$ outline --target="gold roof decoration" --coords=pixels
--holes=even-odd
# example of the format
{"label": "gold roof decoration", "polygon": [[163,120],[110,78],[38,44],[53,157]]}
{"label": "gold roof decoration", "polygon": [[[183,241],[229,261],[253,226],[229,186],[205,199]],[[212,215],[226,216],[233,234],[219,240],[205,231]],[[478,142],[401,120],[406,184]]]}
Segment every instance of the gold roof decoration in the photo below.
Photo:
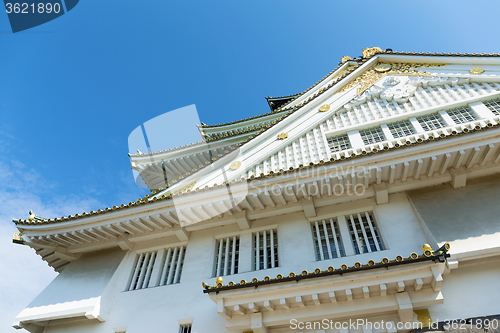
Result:
{"label": "gold roof decoration", "polygon": [[24,233],[14,233],[12,242],[18,244],[24,244],[24,239],[22,238],[23,234]]}
{"label": "gold roof decoration", "polygon": [[472,74],[479,75],[477,74],[482,74],[484,71],[485,70],[481,67],[473,67],[468,71]]}
{"label": "gold roof decoration", "polygon": [[[404,264],[409,264],[417,262],[436,260],[444,262],[449,255],[445,253],[444,254],[433,252],[429,256],[427,252],[419,256],[417,253],[413,252],[406,258],[398,254],[393,261],[385,257],[380,262],[376,262],[370,259],[366,265],[359,262],[354,263],[350,268],[347,264],[342,264],[339,268],[335,269],[333,266],[329,266],[325,271],[317,268],[311,273],[304,269],[299,275],[291,271],[286,277],[282,274],[277,274],[276,278],[272,279],[268,276],[267,276],[260,280],[254,277],[250,283],[242,279],[238,285],[232,281],[226,285],[224,285],[221,277],[217,278],[215,286],[202,283],[204,289],[204,293],[216,292],[229,289],[240,288],[244,285],[248,287],[253,287],[261,284],[278,283],[318,277],[337,275],[342,275],[350,272],[354,272],[380,268],[386,268],[390,266],[394,266]],[[449,244],[447,248],[449,249]]]}
{"label": "gold roof decoration", "polygon": [[231,163],[230,168],[232,170],[238,170],[241,166],[241,162],[239,161],[235,161]]}
{"label": "gold roof decoration", "polygon": [[198,181],[200,179],[197,179],[192,182],[186,185],[186,186],[175,192],[174,193],[174,194],[187,193],[191,191],[194,187]]}
{"label": "gold roof decoration", "polygon": [[277,137],[277,139],[282,140],[286,139],[287,137],[288,139],[288,133],[284,132],[280,133]]}
{"label": "gold roof decoration", "polygon": [[341,61],[341,63],[346,63],[344,62],[348,61],[353,59],[349,56],[342,56]]}
{"label": "gold roof decoration", "polygon": [[[362,93],[367,89],[384,77],[388,75],[399,75],[422,76],[432,76],[433,74],[420,69],[434,67],[442,67],[450,64],[426,63],[377,63],[370,68],[354,80],[349,83],[337,92],[337,93],[345,91],[359,84],[361,84],[357,91],[358,95]],[[382,67],[384,71],[380,71]]]}
{"label": "gold roof decoration", "polygon": [[[95,212],[76,214],[72,216],[55,218],[39,219],[13,219],[13,222],[18,225],[50,224],[68,220],[74,220],[87,217],[93,215],[109,213],[115,211],[145,204],[152,203],[146,196],[143,200],[126,204],[122,204],[112,209],[105,209],[100,212]],[[357,64],[350,66],[345,66],[350,69],[345,70],[338,74],[337,79],[321,89],[318,92],[301,103],[302,105],[291,108],[282,107],[279,111],[283,111],[279,118],[269,128],[265,127],[260,132],[261,134],[312,101],[349,76],[354,69],[358,68],[369,60],[368,58],[357,60]],[[486,58],[491,57],[500,58],[500,53],[496,54],[492,53],[487,54],[483,53],[450,53],[410,52],[386,50],[381,52],[377,50],[372,56],[378,53],[406,56],[408,55],[430,57],[438,57],[442,56],[453,57],[477,57]],[[392,67],[390,71],[381,74],[389,75],[393,74],[393,71],[400,70],[401,65],[414,66],[406,69],[415,71],[414,74],[408,72],[394,73],[402,75],[425,75],[425,72],[416,70],[418,68],[430,67],[434,66],[438,67],[448,65],[446,64],[405,64],[391,63]],[[477,131],[498,127],[500,124],[495,124],[489,123],[484,125],[478,125],[470,128],[466,127],[461,131],[451,135],[460,135]],[[353,154],[349,156],[343,155],[338,159],[332,158],[326,161],[322,161],[313,165],[320,165],[328,163],[335,163],[345,159],[360,158],[367,155]],[[340,64],[327,75],[305,91],[299,94],[293,95],[298,97],[309,91],[322,82],[334,72],[344,65]],[[404,149],[406,145],[390,147],[386,145],[383,150],[373,149],[366,154],[381,153],[395,149]],[[164,194],[157,197],[157,200],[168,200],[175,196],[186,195],[190,191],[171,194]],[[412,144],[424,144],[430,141],[440,140],[444,137],[435,138],[430,135],[428,139],[419,139]],[[359,77],[340,89],[341,92],[361,82]],[[291,172],[295,169],[292,167],[288,170],[284,170],[283,172],[263,175],[262,177],[277,176],[287,172]],[[251,141],[251,137],[235,144],[240,147],[245,143]],[[162,188],[152,191],[153,196],[154,195],[166,189]],[[185,147],[200,144],[207,144],[204,141],[183,146]],[[199,191],[211,190],[218,186],[209,187],[207,186]],[[211,127],[215,127],[218,125],[207,125],[202,122],[202,128]],[[256,179],[261,178],[261,175],[250,179]],[[372,84],[365,84],[368,89]],[[137,156],[137,154],[129,154],[129,156]],[[256,116],[248,119],[258,118],[260,116]],[[170,151],[182,148],[169,149]],[[236,180],[244,182],[248,180]],[[231,122],[236,123],[244,120]]]}
{"label": "gold roof decoration", "polygon": [[[321,160],[308,166],[311,167],[340,162],[357,158],[362,158],[368,155],[379,154],[397,149],[404,149],[409,147],[408,142],[413,145],[420,144],[424,144],[438,140],[450,138],[456,135],[463,135],[500,127],[500,123],[494,124],[490,122],[483,125],[477,125],[464,128],[458,132],[454,131],[448,135],[434,137],[431,135],[425,139],[420,138],[412,141],[407,141],[407,144],[401,145],[398,144],[391,147],[385,144],[383,149],[372,148],[371,150],[364,150],[363,153],[355,154],[356,153],[342,155],[337,159],[333,157],[326,161]],[[13,219],[13,222],[17,225],[44,224],[48,224],[60,222],[64,220],[75,220],[79,218],[84,218],[89,215],[102,214],[114,211],[115,209],[106,209],[99,212],[90,211],[90,213],[76,214],[72,216],[41,220],[35,220],[31,221],[22,219]],[[235,181],[238,182],[244,182],[255,179],[261,179],[265,177],[274,177],[286,174],[304,166],[298,168],[290,167],[289,169],[278,172],[270,172],[255,177],[243,178]],[[168,200],[175,196],[188,195],[192,190],[191,184],[194,188],[194,182],[177,192],[172,194],[164,194],[155,198],[158,200]],[[143,199],[116,207],[116,210],[126,209],[130,207],[155,202],[146,195]],[[214,184],[214,186],[207,186],[204,188],[196,189],[196,191],[205,191],[215,189],[220,185]],[[154,195],[165,189],[154,190],[152,194]]]}
{"label": "gold roof decoration", "polygon": [[374,55],[378,53],[380,53],[385,52],[379,47],[375,47],[371,46],[370,48],[362,49],[363,57],[364,58],[369,58]]}

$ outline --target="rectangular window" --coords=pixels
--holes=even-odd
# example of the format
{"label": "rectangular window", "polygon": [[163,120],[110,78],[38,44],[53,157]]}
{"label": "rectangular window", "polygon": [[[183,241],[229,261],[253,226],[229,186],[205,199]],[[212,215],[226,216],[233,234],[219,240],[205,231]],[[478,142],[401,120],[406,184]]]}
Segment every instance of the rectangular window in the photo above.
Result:
{"label": "rectangular window", "polygon": [[445,124],[443,120],[439,115],[435,114],[430,115],[417,118],[418,121],[422,127],[425,131],[430,131],[445,127]]}
{"label": "rectangular window", "polygon": [[182,325],[181,324],[179,333],[191,333],[191,326],[192,328],[191,324],[187,324],[189,325]]}
{"label": "rectangular window", "polygon": [[239,245],[240,241],[239,236],[234,236],[217,240],[217,244],[216,249],[215,258],[214,277],[233,274],[238,274],[239,252]]}
{"label": "rectangular window", "polygon": [[181,282],[180,281],[185,255],[185,250],[184,246],[180,246],[182,247],[170,248],[166,251],[164,259],[161,264],[161,273],[159,285],[167,285],[177,283]]}
{"label": "rectangular window", "polygon": [[484,103],[485,106],[489,108],[492,113],[496,115],[500,115],[500,100],[494,100],[496,101],[492,101]]}
{"label": "rectangular window", "polygon": [[388,127],[394,138],[398,138],[408,136],[414,134],[415,134],[415,130],[409,121],[403,121],[401,122],[388,125]]}
{"label": "rectangular window", "polygon": [[345,150],[351,148],[350,142],[348,136],[346,135],[345,135],[333,138],[329,138],[327,141],[331,152],[337,152]]}
{"label": "rectangular window", "polygon": [[382,129],[380,128],[375,128],[371,129],[360,131],[360,133],[361,137],[365,145],[367,145],[383,141],[385,140]]}
{"label": "rectangular window", "polygon": [[471,113],[471,109],[462,107],[463,108],[459,108],[452,110],[447,111],[448,114],[453,120],[456,124],[460,124],[465,123],[472,121],[476,119],[475,116]]}
{"label": "rectangular window", "polygon": [[354,214],[346,216],[346,219],[350,233],[351,238],[355,252],[355,254],[368,253],[384,250],[384,249],[378,230],[377,226],[372,214],[366,212],[362,213]]}
{"label": "rectangular window", "polygon": [[278,243],[277,230],[269,230],[253,233],[253,255],[254,257],[253,270],[259,270],[278,267],[279,266],[278,253]]}
{"label": "rectangular window", "polygon": [[316,256],[316,260],[323,260],[336,258],[345,256],[344,250],[337,221],[332,219],[328,219],[311,223],[312,231],[315,247]]}
{"label": "rectangular window", "polygon": [[133,273],[129,285],[128,290],[135,290],[176,283],[180,282],[181,275],[185,254],[185,246],[165,249],[138,254],[136,260]]}

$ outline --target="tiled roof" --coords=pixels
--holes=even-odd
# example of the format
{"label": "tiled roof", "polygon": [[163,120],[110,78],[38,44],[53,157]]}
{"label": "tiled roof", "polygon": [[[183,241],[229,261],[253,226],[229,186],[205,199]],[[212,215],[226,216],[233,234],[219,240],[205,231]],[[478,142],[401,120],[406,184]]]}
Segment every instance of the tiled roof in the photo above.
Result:
{"label": "tiled roof", "polygon": [[[71,215],[64,217],[39,221],[32,221],[20,219],[12,219],[16,225],[49,224],[82,218],[91,215],[102,214],[116,210],[124,209],[157,201],[171,199],[173,195],[163,195],[158,198],[147,195],[143,198],[139,198],[136,202],[131,202],[110,208],[108,207],[87,213]],[[432,57],[437,56],[445,56],[462,57],[466,56],[483,57],[500,57],[500,53],[496,54],[492,53],[487,54],[483,53],[478,54],[476,53],[455,53],[403,52],[393,51],[389,49],[383,51],[376,51],[367,58],[357,57],[358,66],[353,67],[353,69],[357,68],[373,57],[379,54],[409,55],[428,56]],[[339,83],[353,71],[351,70],[340,75],[336,81],[331,83],[325,88],[320,89],[320,91],[286,112],[280,117],[275,120],[271,127],[262,129],[241,142],[238,145],[244,144],[261,134],[288,116],[324,93],[335,85]],[[384,150],[367,152],[362,155],[352,155],[345,159],[357,158],[366,155],[385,152],[385,150],[406,148],[407,146],[389,148],[387,145]],[[254,179],[266,177],[274,176],[293,171],[293,167],[288,170],[282,170],[278,173],[271,172],[266,175],[262,174]],[[307,92],[325,80],[329,75],[341,67],[341,64],[312,86],[299,95],[301,95]],[[329,161],[320,161],[316,164],[312,163],[308,166],[301,167],[310,167],[338,162],[338,160],[332,159]],[[444,139],[430,137],[426,140],[410,144],[419,144],[428,142],[432,140]],[[216,185],[202,189],[196,189],[196,191],[205,191],[224,185]],[[469,132],[486,129],[486,128],[474,128],[468,131]],[[500,124],[488,124],[488,127],[498,127]],[[174,196],[188,194],[191,192],[174,194]],[[223,126],[221,125],[202,125],[208,127]],[[241,179],[237,182],[247,181],[247,179]],[[239,120],[231,123],[241,122],[246,120]],[[252,118],[257,118],[264,115],[260,115]],[[159,192],[154,191],[153,195]],[[465,133],[456,133],[460,135]],[[265,115],[273,114],[272,112]],[[223,125],[232,124],[228,123]]]}
{"label": "tiled roof", "polygon": [[414,252],[410,254],[410,256],[405,258],[399,254],[393,261],[385,257],[378,264],[374,260],[370,260],[364,265],[357,261],[352,267],[348,267],[345,263],[336,269],[331,265],[325,270],[317,268],[312,272],[308,272],[304,269],[299,275],[292,271],[286,276],[279,274],[273,279],[267,276],[261,280],[254,278],[250,281],[241,280],[238,284],[231,281],[226,285],[220,283],[216,286],[210,286],[203,283],[204,289],[204,293],[220,292],[221,291],[245,288],[250,288],[268,284],[273,284],[285,282],[296,281],[306,279],[345,274],[354,272],[387,267],[405,264],[409,264],[418,262],[439,260],[440,262],[444,262],[446,257],[451,256],[445,252],[433,252],[426,250],[421,256]]}

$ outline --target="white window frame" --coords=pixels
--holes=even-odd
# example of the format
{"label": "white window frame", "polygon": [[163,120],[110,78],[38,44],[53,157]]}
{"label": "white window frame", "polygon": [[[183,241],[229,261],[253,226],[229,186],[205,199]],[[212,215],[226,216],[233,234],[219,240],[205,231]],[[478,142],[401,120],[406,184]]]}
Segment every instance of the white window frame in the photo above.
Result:
{"label": "white window frame", "polygon": [[[350,149],[352,146],[348,134],[343,134],[345,135],[340,135],[333,137],[328,138],[326,139],[328,148],[330,153],[334,153]],[[341,147],[346,146],[345,149]],[[335,142],[336,144],[333,143]]]}
{"label": "white window frame", "polygon": [[[417,132],[412,123],[410,120],[403,120],[398,122],[387,124],[387,126],[390,132],[394,139],[404,138],[404,137],[416,134]],[[409,129],[410,133],[408,134],[406,133]],[[403,134],[404,135],[399,135],[399,134]]]}
{"label": "white window frame", "polygon": [[[244,230],[221,234],[214,235],[213,244],[213,257],[214,265],[212,271],[211,277],[217,277],[221,275],[216,276],[216,253],[219,249],[217,247],[217,242],[219,239],[237,236],[240,238],[239,258],[238,265],[238,274],[249,272],[254,270],[254,262],[255,258],[252,237],[254,233],[272,229],[276,231],[279,235],[279,228],[278,224],[274,224],[261,227],[252,228]],[[278,239],[278,253],[280,253],[280,245]],[[279,257],[279,264],[281,261]]]}
{"label": "white window frame", "polygon": [[[382,251],[386,249],[375,214],[369,211],[365,211],[356,213],[345,215],[346,222],[349,230],[349,238],[353,247],[355,255]],[[367,231],[369,231],[374,244],[375,249],[372,248],[369,241],[370,237],[368,235]],[[359,223],[361,229],[356,228],[356,219]],[[365,225],[362,217],[366,218],[367,227],[366,229]],[[366,253],[363,249],[363,243],[366,247]]]}
{"label": "white window frame", "polygon": [[[451,110],[447,110],[446,112],[454,122],[455,125],[463,124],[471,122],[475,120],[477,120],[477,118],[473,111],[471,107],[465,106],[467,107],[462,107],[453,109]],[[470,118],[472,119],[467,119]]]}
{"label": "white window frame", "polygon": [[[447,125],[443,118],[438,114],[436,113],[426,115],[422,116],[416,118],[419,123],[425,132],[430,132],[443,128],[447,127]],[[439,123],[440,127],[435,127],[436,122]]]}
{"label": "white window frame", "polygon": [[240,249],[240,235],[233,235],[226,237],[221,237],[216,239],[216,246],[214,256],[214,264],[212,277],[232,275],[239,273]]}
{"label": "white window frame", "polygon": [[192,324],[183,324],[185,325],[180,325],[179,329],[179,333],[191,333],[192,331]]}
{"label": "white window frame", "polygon": [[[325,219],[321,219],[310,223],[312,230],[312,236],[314,248],[314,252],[316,256],[316,261],[317,261],[341,258],[346,256],[345,248],[340,229],[338,220],[334,218],[329,218]],[[328,258],[326,258],[323,244],[326,246]],[[327,230],[329,225],[331,232]],[[321,232],[323,232],[323,237],[321,236]],[[336,257],[333,256],[335,252]],[[324,244],[322,243],[324,238]]]}
{"label": "white window frame", "polygon": [[[168,244],[167,246],[160,246],[145,248],[135,251],[131,253],[133,265],[129,266],[130,274],[124,291],[130,291],[143,289],[180,283],[181,276],[184,264],[187,247],[187,242]],[[170,268],[167,272],[168,264],[166,268],[164,263],[170,263],[174,260],[175,266],[174,271]],[[143,267],[145,261],[147,266]]]}
{"label": "white window frame", "polygon": [[495,116],[499,116],[500,114],[500,99],[496,99],[485,102],[483,102],[484,106],[486,106]]}
{"label": "white window frame", "polygon": [[[277,229],[267,229],[260,231],[256,231],[252,233],[252,254],[253,258],[252,263],[252,270],[255,271],[269,269],[279,267],[279,246],[278,233]],[[261,244],[262,246],[262,261],[261,258]]]}
{"label": "white window frame", "polygon": [[375,127],[367,129],[358,131],[363,141],[364,145],[369,145],[382,142],[386,140],[385,136],[381,127]]}

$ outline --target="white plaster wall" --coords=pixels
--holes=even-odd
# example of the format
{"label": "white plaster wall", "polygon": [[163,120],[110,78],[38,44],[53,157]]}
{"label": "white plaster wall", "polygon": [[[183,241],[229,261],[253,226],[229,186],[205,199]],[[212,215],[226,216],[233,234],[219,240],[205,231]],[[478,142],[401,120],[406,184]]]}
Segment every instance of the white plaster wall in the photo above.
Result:
{"label": "white plaster wall", "polygon": [[440,321],[475,317],[491,315],[498,315],[500,312],[500,257],[492,257],[483,259],[467,261],[460,263],[458,268],[443,276],[444,281],[442,291],[445,303],[429,307],[429,312],[433,321],[439,320]]}
{"label": "white plaster wall", "polygon": [[439,245],[449,241],[452,257],[458,259],[477,254],[492,254],[500,249],[500,190],[500,174],[487,177],[467,180],[467,185],[462,188],[454,189],[448,184],[409,192],[409,196],[423,220]]}
{"label": "white plaster wall", "polygon": [[[112,328],[127,326],[127,333],[159,332],[178,333],[179,327],[177,320],[193,318],[193,333],[216,333],[227,332],[224,318],[217,314],[217,307],[202,290],[201,281],[214,285],[215,280],[212,276],[216,239],[218,235],[240,234],[242,242],[240,250],[240,274],[224,277],[224,284],[232,280],[238,282],[242,279],[250,280],[254,277],[261,279],[267,275],[273,278],[279,273],[286,275],[292,271],[299,273],[304,269],[311,271],[317,267],[324,269],[331,265],[338,267],[344,263],[350,266],[358,261],[364,264],[370,259],[380,261],[384,256],[393,259],[399,254],[406,257],[412,252],[421,253],[422,244],[427,241],[405,193],[390,194],[388,204],[378,205],[371,199],[324,207],[317,209],[321,216],[328,215],[332,217],[351,212],[370,210],[374,213],[386,250],[379,252],[357,255],[322,261],[316,261],[310,223],[302,212],[272,217],[252,222],[252,229],[277,224],[280,267],[255,272],[249,270],[251,266],[251,245],[249,241],[251,231],[242,231],[235,225],[215,228],[191,233],[186,252],[185,262],[180,283],[171,285],[132,291],[124,291],[135,257],[135,253],[128,253],[112,279],[113,289],[105,289],[110,294],[109,313],[103,316],[106,322],[88,321],[55,325],[51,325],[43,332],[48,333],[76,332],[95,333],[114,332]],[[444,285],[445,305],[432,308],[435,318],[448,317],[455,313],[458,317],[467,312],[462,304],[456,301],[463,289],[462,283],[471,283],[475,278],[474,269],[461,269],[446,276]],[[499,299],[497,294],[497,298],[484,302],[476,302],[477,307],[473,313],[490,314],[492,305]],[[56,278],[51,288],[61,287],[61,292],[74,288],[71,284],[61,283]],[[494,272],[487,271],[482,275],[483,283],[492,284]],[[82,269],[87,266],[84,261],[79,260],[71,264],[75,267],[81,265]],[[474,288],[467,293],[469,298],[474,298]],[[148,244],[140,244],[142,248]]]}
{"label": "white plaster wall", "polygon": [[118,266],[122,260],[125,254],[123,251],[114,249],[108,251],[96,252],[85,254],[78,260],[69,264],[28,306],[28,308],[82,300],[101,296]]}

